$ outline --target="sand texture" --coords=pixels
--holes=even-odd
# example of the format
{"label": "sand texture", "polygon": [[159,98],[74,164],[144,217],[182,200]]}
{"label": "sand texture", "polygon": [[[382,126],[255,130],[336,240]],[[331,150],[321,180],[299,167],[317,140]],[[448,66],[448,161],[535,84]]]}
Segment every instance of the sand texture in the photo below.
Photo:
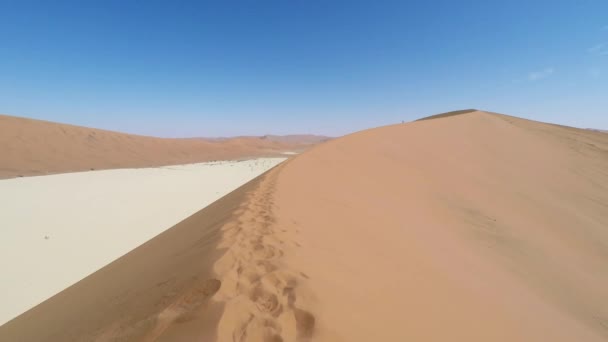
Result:
{"label": "sand texture", "polygon": [[220,139],[189,138],[185,139],[167,139],[135,135],[11,116],[0,115],[0,179],[4,178],[106,169],[145,167],[194,163],[218,160],[231,160],[243,158],[280,156],[280,152],[291,151],[300,152],[315,144],[328,139],[327,137],[304,135],[281,136],[243,137]]}
{"label": "sand texture", "polygon": [[115,262],[1,327],[0,340],[39,341],[89,340],[94,341],[140,340],[149,341],[450,341],[606,341],[608,335],[608,134],[535,122],[496,114],[474,111],[468,113],[367,130],[321,144],[293,158],[208,207]]}

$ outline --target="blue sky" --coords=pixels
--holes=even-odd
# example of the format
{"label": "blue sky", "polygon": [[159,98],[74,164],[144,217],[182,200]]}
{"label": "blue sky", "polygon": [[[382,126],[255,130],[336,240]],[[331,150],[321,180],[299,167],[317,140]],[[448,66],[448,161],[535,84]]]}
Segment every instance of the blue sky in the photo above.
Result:
{"label": "blue sky", "polygon": [[169,136],[219,136],[253,134],[314,133],[336,135],[456,109],[477,108],[575,126],[608,129],[608,2],[604,0],[452,1],[298,1],[294,0],[230,1],[0,1],[0,113],[150,135]]}

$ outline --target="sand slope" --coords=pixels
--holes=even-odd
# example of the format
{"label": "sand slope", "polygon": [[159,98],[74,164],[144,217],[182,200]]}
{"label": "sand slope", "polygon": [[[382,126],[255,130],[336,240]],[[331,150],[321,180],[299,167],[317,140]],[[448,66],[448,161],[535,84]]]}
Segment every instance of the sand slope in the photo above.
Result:
{"label": "sand slope", "polygon": [[315,335],[319,341],[430,341],[460,340],[493,341],[592,341],[608,339],[608,138],[604,134],[479,112],[382,128],[357,133],[321,146],[287,164],[277,178],[276,202],[281,206],[276,211],[279,225],[299,230],[297,241],[302,247],[286,253],[285,263],[311,277],[308,284],[317,301],[313,311],[318,321]]}
{"label": "sand slope", "polygon": [[0,327],[0,340],[46,341],[71,339],[90,340],[134,340],[138,335],[150,340],[191,340],[201,336],[222,341],[599,341],[608,339],[608,135],[477,111],[469,113],[364,131],[325,143],[287,162],[178,225],[147,244],[20,317]]}
{"label": "sand slope", "polygon": [[226,160],[259,156],[275,156],[285,151],[300,151],[327,138],[324,137],[296,136],[279,139],[266,139],[262,137],[245,137],[218,140],[197,138],[181,139],[167,139],[127,134],[90,128],[10,116],[0,115],[0,178],[7,178],[68,172],[119,168],[144,167],[181,164],[218,160]]}

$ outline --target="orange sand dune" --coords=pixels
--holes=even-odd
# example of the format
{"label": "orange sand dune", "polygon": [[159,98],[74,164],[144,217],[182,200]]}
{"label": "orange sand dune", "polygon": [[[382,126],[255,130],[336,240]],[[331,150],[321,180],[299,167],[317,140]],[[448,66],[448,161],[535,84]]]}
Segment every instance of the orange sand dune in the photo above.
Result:
{"label": "orange sand dune", "polygon": [[194,340],[249,341],[600,341],[608,338],[608,134],[535,122],[501,115],[475,111],[467,113],[369,130],[327,142],[283,164],[179,224],[105,268],[1,327],[0,340],[41,341],[92,340],[190,341]]}
{"label": "orange sand dune", "polygon": [[200,162],[214,160],[224,160],[260,156],[275,156],[286,151],[299,151],[328,138],[316,136],[286,136],[279,139],[267,139],[263,137],[244,137],[215,141],[211,139],[194,138],[182,139],[167,139],[142,136],[10,116],[0,115],[0,179],[14,177],[101,169],[145,167]]}
{"label": "orange sand dune", "polygon": [[277,225],[289,230],[298,230],[297,241],[302,247],[287,252],[283,262],[293,269],[307,274],[306,286],[314,296],[309,305],[317,320],[315,337],[319,341],[447,341],[591,341],[608,339],[608,174],[608,137],[604,134],[479,112],[375,129],[354,134],[321,146],[289,162],[277,176],[278,187],[275,194]]}

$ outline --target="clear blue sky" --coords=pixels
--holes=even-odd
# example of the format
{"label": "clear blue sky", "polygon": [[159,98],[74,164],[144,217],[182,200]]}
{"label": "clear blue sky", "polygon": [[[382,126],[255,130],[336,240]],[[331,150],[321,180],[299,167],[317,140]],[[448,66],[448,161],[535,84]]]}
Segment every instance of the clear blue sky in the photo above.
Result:
{"label": "clear blue sky", "polygon": [[472,107],[570,125],[608,129],[608,0],[418,1],[300,1],[292,0],[230,1],[56,1],[0,0],[0,113],[16,115],[142,134],[166,136],[219,136],[249,134],[316,133],[338,135],[365,128],[409,120],[439,112]]}

